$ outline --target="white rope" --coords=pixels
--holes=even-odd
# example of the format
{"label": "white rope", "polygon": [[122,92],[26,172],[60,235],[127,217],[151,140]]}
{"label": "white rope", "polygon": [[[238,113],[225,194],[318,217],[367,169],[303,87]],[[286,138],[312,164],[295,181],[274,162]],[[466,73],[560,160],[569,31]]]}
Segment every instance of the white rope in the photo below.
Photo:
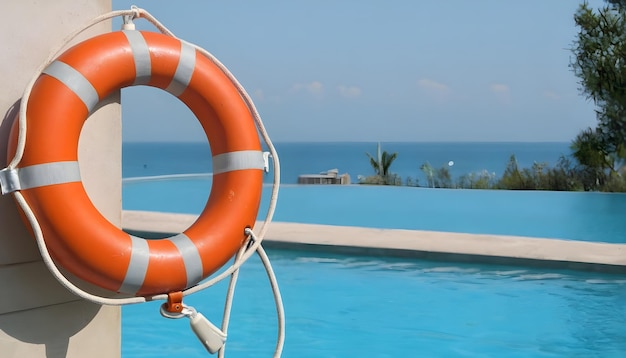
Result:
{"label": "white rope", "polygon": [[[239,270],[235,270],[232,274],[230,279],[226,297],[223,315],[221,329],[223,333],[227,336],[228,332],[228,328],[230,321],[230,314],[232,310],[232,303],[234,298],[235,288],[239,273]],[[241,259],[241,257],[245,251],[247,245],[244,245],[238,252],[235,258],[235,262]],[[222,347],[218,352],[218,358],[224,358],[226,343]]]}
{"label": "white rope", "polygon": [[[277,153],[254,104],[246,91],[227,68],[209,52],[196,45],[190,44],[219,68],[229,79],[237,89],[250,111],[261,136],[267,145],[271,155],[274,167],[273,186],[268,209],[265,219],[257,235],[250,229],[245,229],[246,234],[252,239],[250,246],[246,245],[240,249],[232,265],[214,277],[182,292],[186,296],[207,288],[230,276],[231,280],[227,295],[222,326],[225,332],[228,326],[236,282],[239,268],[257,251],[267,272],[274,295],[278,317],[278,325],[279,329],[275,357],[281,356],[284,339],[284,312],[277,282],[270,262],[261,245],[275,210],[278,195],[280,179],[280,165]],[[27,106],[33,86],[45,68],[58,57],[67,45],[84,31],[101,22],[119,16],[126,17],[126,19],[143,18],[153,24],[161,33],[178,39],[175,35],[144,9],[134,7],[129,10],[115,11],[96,17],[81,28],[68,36],[57,49],[53,51],[37,70],[25,89],[20,105],[18,121],[19,128],[16,153],[6,169],[15,169],[19,164],[23,156],[27,133]],[[61,273],[48,251],[39,222],[21,193],[17,190],[13,195],[32,227],[40,253],[46,266],[56,279],[71,292],[82,298],[101,305],[122,305],[133,304],[156,300],[167,300],[167,293],[157,295],[141,297],[103,297],[91,294],[78,287]],[[220,351],[223,356],[223,347]]]}
{"label": "white rope", "polygon": [[277,340],[274,356],[276,358],[281,356],[284,344],[285,336],[285,323],[284,308],[277,280],[274,273],[268,256],[262,246],[258,247],[257,251],[263,263],[271,285],[274,297],[277,314],[278,325]]}
{"label": "white rope", "polygon": [[[274,357],[280,357],[283,349],[285,336],[285,323],[284,308],[277,280],[268,256],[261,245],[256,251],[260,258],[266,271],[271,287],[275,303],[277,314],[277,324],[278,328],[277,337],[277,341],[274,353]],[[221,330],[225,334],[227,334],[235,288],[238,277],[239,270],[235,270],[231,276],[227,293]],[[240,260],[247,249],[247,245],[241,248],[234,261]],[[218,352],[218,358],[224,358],[226,344]],[[247,232],[253,241],[257,241],[255,234],[247,228]]]}

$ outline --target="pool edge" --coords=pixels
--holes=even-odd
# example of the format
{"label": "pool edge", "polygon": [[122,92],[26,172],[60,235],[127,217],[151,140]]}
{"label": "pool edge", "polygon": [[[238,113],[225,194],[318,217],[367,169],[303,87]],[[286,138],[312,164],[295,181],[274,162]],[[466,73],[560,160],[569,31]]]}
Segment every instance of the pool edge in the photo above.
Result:
{"label": "pool edge", "polygon": [[[424,231],[415,230],[385,229],[278,222],[272,222],[264,240],[264,246],[268,248],[292,249],[363,255],[407,257],[431,260],[462,262],[473,262],[569,269],[613,273],[626,273],[626,244],[601,243],[544,238]],[[155,237],[182,232],[195,221],[197,215],[138,211],[122,211],[122,226],[126,231],[146,237]]]}

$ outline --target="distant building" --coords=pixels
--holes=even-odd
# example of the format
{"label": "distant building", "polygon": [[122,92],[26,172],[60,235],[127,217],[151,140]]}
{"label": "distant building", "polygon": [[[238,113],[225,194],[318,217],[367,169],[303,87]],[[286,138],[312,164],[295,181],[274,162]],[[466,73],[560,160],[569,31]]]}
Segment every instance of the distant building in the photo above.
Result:
{"label": "distant building", "polygon": [[339,169],[332,169],[325,172],[318,174],[303,174],[298,177],[298,184],[350,184],[350,177],[347,173],[339,175]]}

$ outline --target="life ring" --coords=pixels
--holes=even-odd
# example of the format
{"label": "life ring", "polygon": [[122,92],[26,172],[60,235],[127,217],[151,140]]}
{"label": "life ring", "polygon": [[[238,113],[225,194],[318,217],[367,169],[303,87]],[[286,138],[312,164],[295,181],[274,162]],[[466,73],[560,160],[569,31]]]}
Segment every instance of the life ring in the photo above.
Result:
{"label": "life ring", "polygon": [[[254,226],[260,202],[265,163],[253,116],[236,87],[217,66],[188,43],[159,33],[125,30],[93,37],[67,50],[46,68],[33,86],[27,108],[26,139],[23,156],[17,168],[19,189],[39,222],[50,254],[59,265],[78,277],[108,290],[140,296],[180,291],[194,285],[218,270],[236,253],[246,239],[245,228]],[[147,85],[166,90],[186,104],[198,119],[208,138],[213,158],[213,181],[210,195],[205,207],[196,222],[184,232],[169,238],[149,240],[127,234],[106,220],[91,203],[81,182],[78,164],[78,140],[83,124],[100,101],[121,88],[135,85]]]}

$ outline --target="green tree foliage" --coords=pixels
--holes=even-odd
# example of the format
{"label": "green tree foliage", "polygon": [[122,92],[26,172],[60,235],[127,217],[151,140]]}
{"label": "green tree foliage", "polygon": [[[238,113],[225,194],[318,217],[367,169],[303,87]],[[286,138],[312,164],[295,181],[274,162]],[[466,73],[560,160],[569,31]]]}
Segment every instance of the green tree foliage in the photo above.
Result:
{"label": "green tree foliage", "polygon": [[386,151],[381,151],[381,146],[378,142],[376,158],[368,153],[365,154],[369,157],[370,163],[375,172],[374,176],[367,177],[361,182],[364,184],[373,184],[396,185],[401,185],[401,178],[395,174],[389,172],[392,163],[397,157],[397,153],[389,153]]}
{"label": "green tree foliage", "polygon": [[486,170],[482,170],[482,171],[474,173],[465,174],[459,177],[457,184],[457,188],[470,189],[495,189],[495,184],[496,173],[490,173]]}
{"label": "green tree foliage", "polygon": [[531,168],[526,168],[520,169],[514,154],[510,158],[502,178],[493,187],[497,189],[520,190],[546,190],[563,191],[580,190],[582,187],[577,170],[571,167],[571,163],[566,157],[561,156],[556,166],[552,168],[546,163],[534,163]]}
{"label": "green tree foliage", "polygon": [[428,187],[435,188],[454,188],[453,182],[449,168],[445,165],[437,169],[433,168],[429,161],[420,166],[420,170],[423,172],[427,179]]}
{"label": "green tree foliage", "polygon": [[[515,156],[511,155],[502,177],[497,178],[495,172],[482,171],[463,175],[454,181],[448,167],[444,165],[440,169],[434,168],[428,161],[421,165],[420,169],[426,177],[426,187],[433,188],[492,189],[517,190],[541,190],[566,191],[595,190],[617,192],[626,192],[626,169],[614,171],[604,171],[606,164],[607,159],[603,148],[595,142],[593,130],[585,130],[572,145],[575,154],[571,157],[562,155],[554,167],[542,162],[536,162],[529,168],[520,168]],[[389,185],[402,185],[402,179],[396,174],[387,172],[386,178],[378,174],[361,179],[360,184]],[[406,186],[419,186],[419,180],[408,177],[405,181]],[[579,161],[587,164],[573,165],[570,157]],[[372,165],[374,169],[381,168],[377,160]],[[382,151],[379,157],[383,158]]]}
{"label": "green tree foliage", "polygon": [[524,169],[520,170],[515,156],[511,154],[511,156],[501,179],[498,183],[497,187],[509,189],[514,190],[527,190],[532,189],[533,184],[532,183],[531,173],[528,169]]}
{"label": "green tree foliage", "polygon": [[583,189],[582,184],[577,171],[572,165],[571,161],[565,156],[561,155],[555,168],[548,168],[546,177],[547,183],[545,186],[547,190],[566,191],[577,191]]}
{"label": "green tree foliage", "polygon": [[423,172],[426,177],[427,181],[427,186],[433,188],[435,187],[434,179],[435,171],[433,167],[432,167],[428,161],[420,166],[420,170]]}
{"label": "green tree foliage", "polygon": [[452,188],[453,184],[451,175],[449,167],[444,165],[445,166],[443,166],[436,170],[436,184],[435,182],[436,187],[441,188]]}
{"label": "green tree foliage", "polygon": [[571,144],[572,154],[581,166],[579,170],[580,177],[585,190],[598,190],[605,184],[611,173],[615,171],[614,166],[614,158],[609,151],[604,137],[601,131],[597,129],[588,128],[580,133]]}
{"label": "green tree foliage", "polygon": [[612,177],[617,174],[616,165],[621,165],[626,157],[626,0],[610,0],[606,6],[595,11],[586,3],[581,4],[574,16],[574,19],[579,31],[572,50],[575,56],[571,64],[571,68],[580,80],[581,92],[595,102],[598,122],[598,129],[589,129],[582,132],[574,141],[572,145],[577,153],[575,157],[582,166],[587,166],[590,173],[596,173],[596,180],[601,186],[602,176]]}

